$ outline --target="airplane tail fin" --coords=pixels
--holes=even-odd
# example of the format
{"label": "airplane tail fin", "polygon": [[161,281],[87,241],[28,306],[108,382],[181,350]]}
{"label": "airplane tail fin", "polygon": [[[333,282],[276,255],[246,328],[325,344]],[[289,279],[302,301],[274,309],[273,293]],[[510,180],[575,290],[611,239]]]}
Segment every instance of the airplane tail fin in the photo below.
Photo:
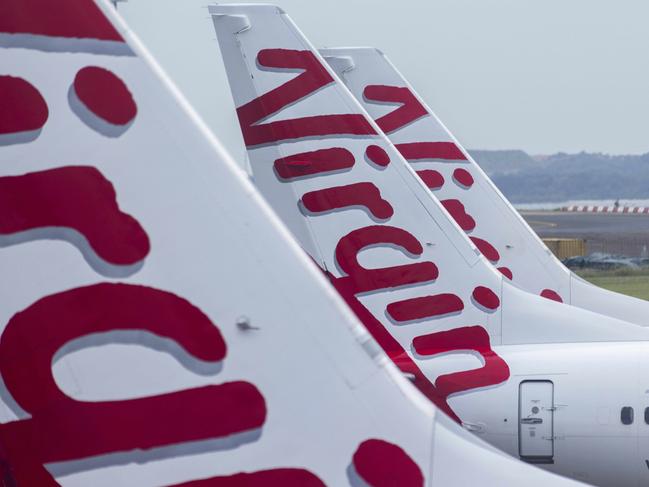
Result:
{"label": "airplane tail fin", "polygon": [[[496,346],[512,344],[647,339],[647,332],[639,327],[570,307],[526,293],[509,284],[489,262],[499,262],[500,252],[473,230],[477,224],[459,199],[437,200],[309,42],[283,11],[271,5],[227,5],[210,7],[255,182],[275,210],[394,363],[407,375],[424,395],[455,420],[460,420],[447,402],[450,396],[508,382],[510,367],[496,351]],[[481,357],[484,367],[474,370],[474,363],[455,361],[456,352],[470,350]],[[434,180],[438,176],[432,169],[422,179]]]}
{"label": "airplane tail fin", "polygon": [[[430,479],[435,416],[382,354],[219,144],[110,6],[100,1],[3,1],[0,11],[1,72],[0,77],[0,268],[0,370],[3,390],[0,406],[0,478],[9,485],[325,485],[348,485],[350,478],[373,479],[378,455],[406,485],[422,485]],[[51,21],[55,8],[66,22],[65,26]]]}
{"label": "airplane tail fin", "polygon": [[384,54],[375,48],[352,47],[324,49],[319,51],[360,103],[440,201],[455,201],[461,203],[476,225],[470,229],[470,234],[487,242],[499,258],[491,262],[512,283],[528,292],[638,324],[646,325],[649,306],[646,302],[598,288],[585,283],[569,271],[549,250],[479,166]]}
{"label": "airplane tail fin", "polygon": [[[0,479],[4,485],[296,486],[357,485],[431,485],[445,469],[462,470],[467,461],[457,443],[433,451],[438,416],[393,368],[177,90],[107,3],[84,1],[5,0],[0,6],[0,131],[0,451]],[[486,486],[513,482],[518,462],[478,447],[476,454],[495,468]],[[556,477],[533,470],[532,485],[576,485]],[[447,451],[453,462],[433,467],[433,456]]]}

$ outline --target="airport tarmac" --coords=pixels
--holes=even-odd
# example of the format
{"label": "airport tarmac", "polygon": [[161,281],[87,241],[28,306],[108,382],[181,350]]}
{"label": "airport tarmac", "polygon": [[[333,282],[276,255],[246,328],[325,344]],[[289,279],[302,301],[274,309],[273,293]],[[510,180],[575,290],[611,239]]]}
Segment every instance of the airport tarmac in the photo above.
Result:
{"label": "airport tarmac", "polygon": [[597,252],[626,255],[632,257],[638,257],[647,252],[649,245],[649,215],[617,214],[577,212],[541,211],[521,211],[522,216],[541,238],[577,238],[586,240],[588,253]]}
{"label": "airport tarmac", "polygon": [[540,212],[536,211],[532,212],[521,211],[521,214],[534,230],[544,235],[562,237],[567,236],[577,238],[578,234],[599,233],[610,233],[614,234],[629,233],[643,233],[649,236],[649,215],[618,214],[574,212]]}

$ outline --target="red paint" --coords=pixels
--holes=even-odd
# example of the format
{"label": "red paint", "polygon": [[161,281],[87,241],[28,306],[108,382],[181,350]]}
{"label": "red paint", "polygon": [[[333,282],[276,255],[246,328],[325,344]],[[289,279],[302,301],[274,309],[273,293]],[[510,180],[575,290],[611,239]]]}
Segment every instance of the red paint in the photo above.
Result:
{"label": "red paint", "polygon": [[259,66],[277,69],[296,70],[304,70],[299,75],[278,87],[239,107],[237,112],[244,140],[247,146],[256,145],[313,136],[348,135],[366,135],[375,134],[374,130],[362,114],[344,114],[312,116],[266,123],[259,122],[279,112],[284,108],[307,97],[319,89],[335,81],[313,53],[307,50],[263,49],[257,54],[257,62]]}
{"label": "red paint", "polygon": [[386,200],[382,199],[379,189],[372,183],[366,182],[343,186],[331,187],[307,193],[302,198],[302,203],[306,209],[314,213],[325,212],[340,209],[360,206],[366,208],[375,218],[384,219],[390,218],[394,212],[392,207]]}
{"label": "red paint", "polygon": [[0,337],[0,372],[11,397],[32,417],[0,425],[0,443],[3,447],[2,460],[11,465],[11,473],[17,485],[56,486],[43,464],[81,459],[103,454],[152,448],[223,437],[261,427],[266,419],[265,400],[253,384],[239,381],[196,388],[144,398],[95,402],[76,401],[60,391],[52,374],[52,359],[64,345],[76,339],[114,331],[145,331],[174,342],[196,359],[214,363],[224,360],[226,346],[219,331],[207,316],[189,302],[171,293],[137,285],[103,283],[67,291],[45,297],[13,316]]}
{"label": "red paint", "polygon": [[117,204],[115,191],[111,183],[94,167],[80,166],[68,166],[19,176],[0,177],[0,235],[6,235],[44,227],[64,227],[76,230],[84,236],[96,254],[106,262],[116,265],[131,265],[144,259],[150,250],[148,237],[144,230],[134,218],[120,210]]}
{"label": "red paint", "polygon": [[556,291],[549,289],[544,289],[540,294],[542,297],[555,301],[562,303],[563,303],[563,299],[561,297]]}
{"label": "red paint", "polygon": [[325,487],[325,484],[316,476],[307,470],[292,468],[276,468],[278,469],[267,470],[250,473],[240,473],[233,475],[215,477],[176,484],[168,487]]}
{"label": "red paint", "polygon": [[423,254],[423,248],[413,235],[402,229],[390,226],[376,225],[357,229],[342,237],[336,247],[335,254],[337,262],[341,270],[347,274],[346,280],[352,281],[354,290],[358,293],[398,287],[411,284],[429,282],[434,281],[438,276],[437,266],[431,262],[422,262],[375,269],[367,269],[361,266],[358,261],[358,254],[364,249],[369,247],[382,246],[389,248],[395,246],[410,254],[419,255]]}
{"label": "red paint", "polygon": [[483,286],[478,286],[472,291],[472,296],[476,303],[477,303],[488,310],[495,311],[500,305],[500,300],[494,291],[488,288]]}
{"label": "red paint", "polygon": [[[455,387],[450,389],[448,381],[442,380],[440,389],[429,380],[405,350],[383,325],[360,301],[356,295],[365,292],[393,288],[403,284],[402,273],[394,273],[394,282],[389,281],[392,276],[387,272],[396,268],[376,269],[369,271],[359,267],[353,252],[349,252],[352,259],[351,266],[346,265],[347,269],[357,267],[362,277],[348,276],[337,278],[327,271],[327,275],[338,292],[359,319],[388,356],[403,373],[412,375],[412,382],[422,393],[453,420],[461,424],[460,420],[447,403],[448,394],[454,390],[458,391],[471,390],[477,382],[479,388],[485,385],[495,385],[505,380],[509,375],[509,370],[505,362],[493,352],[490,356],[490,366],[486,373],[482,371],[471,371],[448,375]],[[364,279],[363,272],[381,272],[371,285],[366,282],[370,279]],[[466,343],[460,342],[456,350],[466,350]],[[440,348],[448,347],[443,341]],[[362,248],[362,245],[356,244],[354,248]],[[473,337],[476,332],[471,332],[468,336]],[[492,373],[495,367],[499,373]],[[503,374],[507,374],[505,378],[501,379]]]}
{"label": "red paint", "polygon": [[[360,302],[359,295],[433,281],[438,277],[438,268],[431,262],[423,262],[379,268],[366,268],[360,265],[357,255],[365,249],[380,246],[383,252],[394,250],[418,256],[424,252],[421,243],[407,231],[392,226],[376,225],[354,230],[340,239],[335,250],[336,263],[343,274],[340,278],[327,273],[336,289],[390,358],[402,372],[413,375],[413,384],[427,397],[458,423],[458,418],[447,404],[445,395],[439,392],[401,345],[375,316]],[[374,131],[363,128],[368,121],[356,115],[348,115],[359,124],[351,129],[346,115],[317,116],[265,123],[268,118],[280,112],[284,108],[298,102],[317,90],[332,83],[333,79],[310,52],[275,49],[260,51],[256,62],[261,66],[304,71],[296,77],[239,108],[238,113],[245,141],[248,146],[277,142],[305,137],[320,137],[330,135],[368,135]],[[428,143],[406,144],[401,148],[416,160],[428,159],[467,160],[454,143]],[[310,168],[310,163],[296,156],[293,160],[279,159],[274,168],[280,178],[289,179],[303,175],[302,168]],[[347,202],[356,200],[335,201],[325,192],[312,192],[305,207],[326,210],[346,207]],[[367,158],[376,165],[370,150]]]}
{"label": "red paint", "polygon": [[480,326],[468,326],[416,337],[413,341],[413,346],[418,355],[431,356],[449,352],[472,351],[479,353],[484,361],[484,365],[477,369],[453,373],[439,376],[434,385],[442,395],[447,398],[453,394],[472,389],[504,383],[510,377],[510,371],[507,363],[491,349],[489,336],[486,330]]}
{"label": "red paint", "polygon": [[457,146],[451,142],[415,142],[409,143],[396,144],[396,147],[405,159],[411,162],[423,160],[466,160],[465,156]]}
{"label": "red paint", "polygon": [[500,260],[500,255],[498,252],[490,243],[483,239],[475,237],[469,237],[479,250],[487,259],[493,263],[495,263]]}
{"label": "red paint", "polygon": [[368,160],[381,167],[386,167],[390,162],[389,156],[384,149],[379,146],[375,145],[370,145],[366,150],[365,154]]}
{"label": "red paint", "polygon": [[354,453],[352,463],[357,474],[369,487],[422,487],[424,483],[424,477],[419,467],[405,451],[397,445],[379,439],[371,439],[363,442]]}
{"label": "red paint", "polygon": [[401,87],[381,85],[368,85],[363,92],[363,96],[368,102],[395,103],[402,105],[396,109],[389,113],[375,120],[383,132],[387,134],[400,128],[428,114],[424,106],[419,102],[414,94],[406,87]]}
{"label": "red paint", "polygon": [[392,319],[400,323],[429,318],[433,318],[455,313],[460,312],[464,309],[464,305],[462,301],[457,295],[446,293],[442,294],[413,298],[391,303],[387,307],[387,312]]}
{"label": "red paint", "polygon": [[511,270],[507,267],[498,267],[497,270],[499,271],[506,277],[510,280],[514,279],[513,278],[513,274]]}
{"label": "red paint", "polygon": [[362,293],[394,288],[410,284],[428,282],[437,278],[438,272],[434,264],[427,262],[376,269],[364,269],[358,262],[357,255],[363,248],[383,244],[387,246],[395,245],[411,254],[421,255],[423,248],[416,238],[404,230],[387,226],[372,226],[355,230],[341,239],[336,248],[336,257],[339,267],[349,275],[337,278],[328,272],[327,275],[336,289],[388,356],[402,372],[414,375],[413,384],[430,400],[456,421],[460,421],[442,397],[440,397],[432,383],[422,372],[399,343],[360,301],[356,296]]}
{"label": "red paint", "polygon": [[423,170],[417,171],[417,175],[419,176],[429,189],[433,190],[437,190],[441,188],[444,184],[444,179],[441,173],[435,170],[426,169],[428,170]]}
{"label": "red paint", "polygon": [[9,76],[0,76],[0,135],[34,131],[42,128],[47,121],[49,113],[47,105],[41,93],[31,84],[22,78]]}
{"label": "red paint", "polygon": [[474,184],[474,180],[470,173],[466,170],[462,168],[459,168],[454,170],[453,174],[453,178],[456,183],[460,186],[466,189],[470,188]]}
{"label": "red paint", "polygon": [[289,180],[307,176],[311,176],[349,169],[354,166],[355,160],[353,154],[345,148],[329,148],[314,151],[296,154],[281,158],[274,161],[274,168],[277,175],[282,179]]}
{"label": "red paint", "polygon": [[123,126],[133,121],[137,113],[137,107],[127,86],[122,80],[109,70],[95,66],[89,66],[78,71],[75,77],[73,85],[76,94],[80,101],[96,116],[113,125]]}
{"label": "red paint", "polygon": [[466,213],[464,205],[457,199],[448,199],[440,201],[443,206],[464,231],[470,231],[474,229],[476,224],[474,219],[467,213]]}
{"label": "red paint", "polygon": [[10,34],[30,34],[54,37],[77,38],[85,38],[123,42],[122,38],[105,16],[92,0],[61,0],[53,2],[49,0],[1,0],[0,5],[0,32]]}
{"label": "red paint", "polygon": [[[356,289],[355,282],[346,277],[337,278],[328,272],[327,275],[338,292],[387,355],[404,374],[411,374],[414,378],[411,383],[418,388],[420,392],[457,423],[461,422],[459,418],[448,405],[432,383],[419,368],[399,343],[361,302],[355,295],[361,292]],[[387,282],[383,284],[389,288],[391,284]]]}

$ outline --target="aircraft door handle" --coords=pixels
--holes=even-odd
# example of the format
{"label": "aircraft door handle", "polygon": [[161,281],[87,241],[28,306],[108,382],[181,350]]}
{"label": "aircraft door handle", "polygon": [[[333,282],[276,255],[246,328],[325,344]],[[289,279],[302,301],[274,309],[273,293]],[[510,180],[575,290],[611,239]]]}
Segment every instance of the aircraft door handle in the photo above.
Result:
{"label": "aircraft door handle", "polygon": [[541,424],[543,423],[543,419],[541,418],[521,418],[520,421],[521,424]]}

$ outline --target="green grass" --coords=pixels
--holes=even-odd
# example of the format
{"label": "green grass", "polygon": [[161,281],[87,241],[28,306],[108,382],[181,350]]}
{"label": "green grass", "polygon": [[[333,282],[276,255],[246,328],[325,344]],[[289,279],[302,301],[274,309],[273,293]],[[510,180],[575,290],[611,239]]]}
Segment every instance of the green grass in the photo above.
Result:
{"label": "green grass", "polygon": [[597,286],[617,292],[643,299],[649,300],[649,270],[636,270],[625,268],[613,270],[605,271],[590,270],[576,271],[576,273],[586,280]]}

